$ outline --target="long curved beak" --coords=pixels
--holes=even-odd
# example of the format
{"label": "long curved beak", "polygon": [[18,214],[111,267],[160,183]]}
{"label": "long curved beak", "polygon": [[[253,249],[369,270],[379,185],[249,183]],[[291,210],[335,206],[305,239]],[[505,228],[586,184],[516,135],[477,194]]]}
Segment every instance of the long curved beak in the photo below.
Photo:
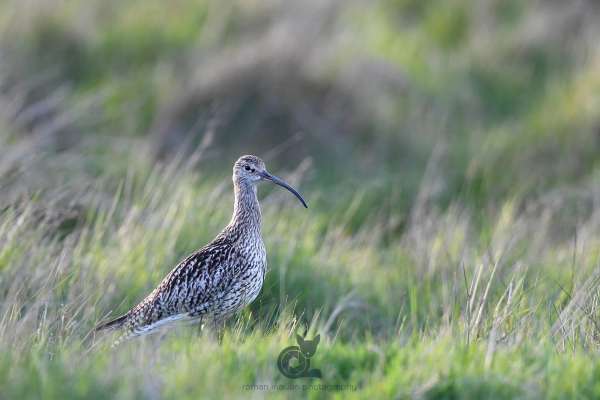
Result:
{"label": "long curved beak", "polygon": [[303,205],[305,208],[309,208],[308,207],[305,201],[299,193],[292,187],[283,180],[273,175],[266,171],[261,171],[260,175],[263,179],[268,180],[282,187],[283,187],[295,195]]}

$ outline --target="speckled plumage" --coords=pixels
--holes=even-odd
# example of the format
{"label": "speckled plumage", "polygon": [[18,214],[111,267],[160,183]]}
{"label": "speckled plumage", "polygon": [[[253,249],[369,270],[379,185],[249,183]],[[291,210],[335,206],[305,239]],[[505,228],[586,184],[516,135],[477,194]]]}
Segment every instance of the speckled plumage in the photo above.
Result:
{"label": "speckled plumage", "polygon": [[237,311],[251,303],[258,295],[262,287],[267,267],[266,253],[261,234],[261,215],[256,185],[260,180],[270,180],[291,190],[306,205],[297,192],[283,182],[266,171],[263,161],[254,156],[243,156],[234,164],[233,175],[235,198],[232,220],[214,240],[180,262],[146,298],[123,316],[99,326],[96,330],[111,328],[123,328],[125,337],[135,336],[150,333],[162,326],[177,321],[195,321],[209,320],[214,324],[218,324]]}

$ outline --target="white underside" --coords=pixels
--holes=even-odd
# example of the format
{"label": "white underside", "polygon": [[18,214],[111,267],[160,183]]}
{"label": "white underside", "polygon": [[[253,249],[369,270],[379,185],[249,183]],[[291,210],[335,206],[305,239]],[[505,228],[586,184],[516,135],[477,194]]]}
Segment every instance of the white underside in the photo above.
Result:
{"label": "white underside", "polygon": [[178,323],[191,322],[195,322],[200,319],[197,317],[190,317],[188,313],[179,314],[167,317],[149,325],[139,327],[134,330],[135,335],[139,336],[143,336],[152,333],[157,330],[164,326],[173,324]]}

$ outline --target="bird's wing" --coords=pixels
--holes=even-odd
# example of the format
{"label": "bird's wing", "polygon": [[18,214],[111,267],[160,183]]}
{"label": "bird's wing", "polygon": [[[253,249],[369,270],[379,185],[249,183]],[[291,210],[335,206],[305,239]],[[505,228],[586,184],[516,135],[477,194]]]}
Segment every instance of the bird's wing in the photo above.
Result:
{"label": "bird's wing", "polygon": [[127,313],[128,318],[125,326],[134,331],[151,325],[155,325],[162,320],[176,320],[185,319],[192,314],[197,318],[210,309],[211,304],[221,289],[227,287],[233,277],[232,271],[235,261],[235,251],[231,244],[223,240],[217,240],[182,260],[146,298]]}

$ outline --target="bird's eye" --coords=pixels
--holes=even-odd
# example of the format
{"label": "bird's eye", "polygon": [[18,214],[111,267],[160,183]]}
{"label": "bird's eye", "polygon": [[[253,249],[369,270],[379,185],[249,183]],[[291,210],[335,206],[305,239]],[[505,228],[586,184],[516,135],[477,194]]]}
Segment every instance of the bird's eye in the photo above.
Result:
{"label": "bird's eye", "polygon": [[251,168],[247,165],[243,168],[247,171],[250,171]]}

